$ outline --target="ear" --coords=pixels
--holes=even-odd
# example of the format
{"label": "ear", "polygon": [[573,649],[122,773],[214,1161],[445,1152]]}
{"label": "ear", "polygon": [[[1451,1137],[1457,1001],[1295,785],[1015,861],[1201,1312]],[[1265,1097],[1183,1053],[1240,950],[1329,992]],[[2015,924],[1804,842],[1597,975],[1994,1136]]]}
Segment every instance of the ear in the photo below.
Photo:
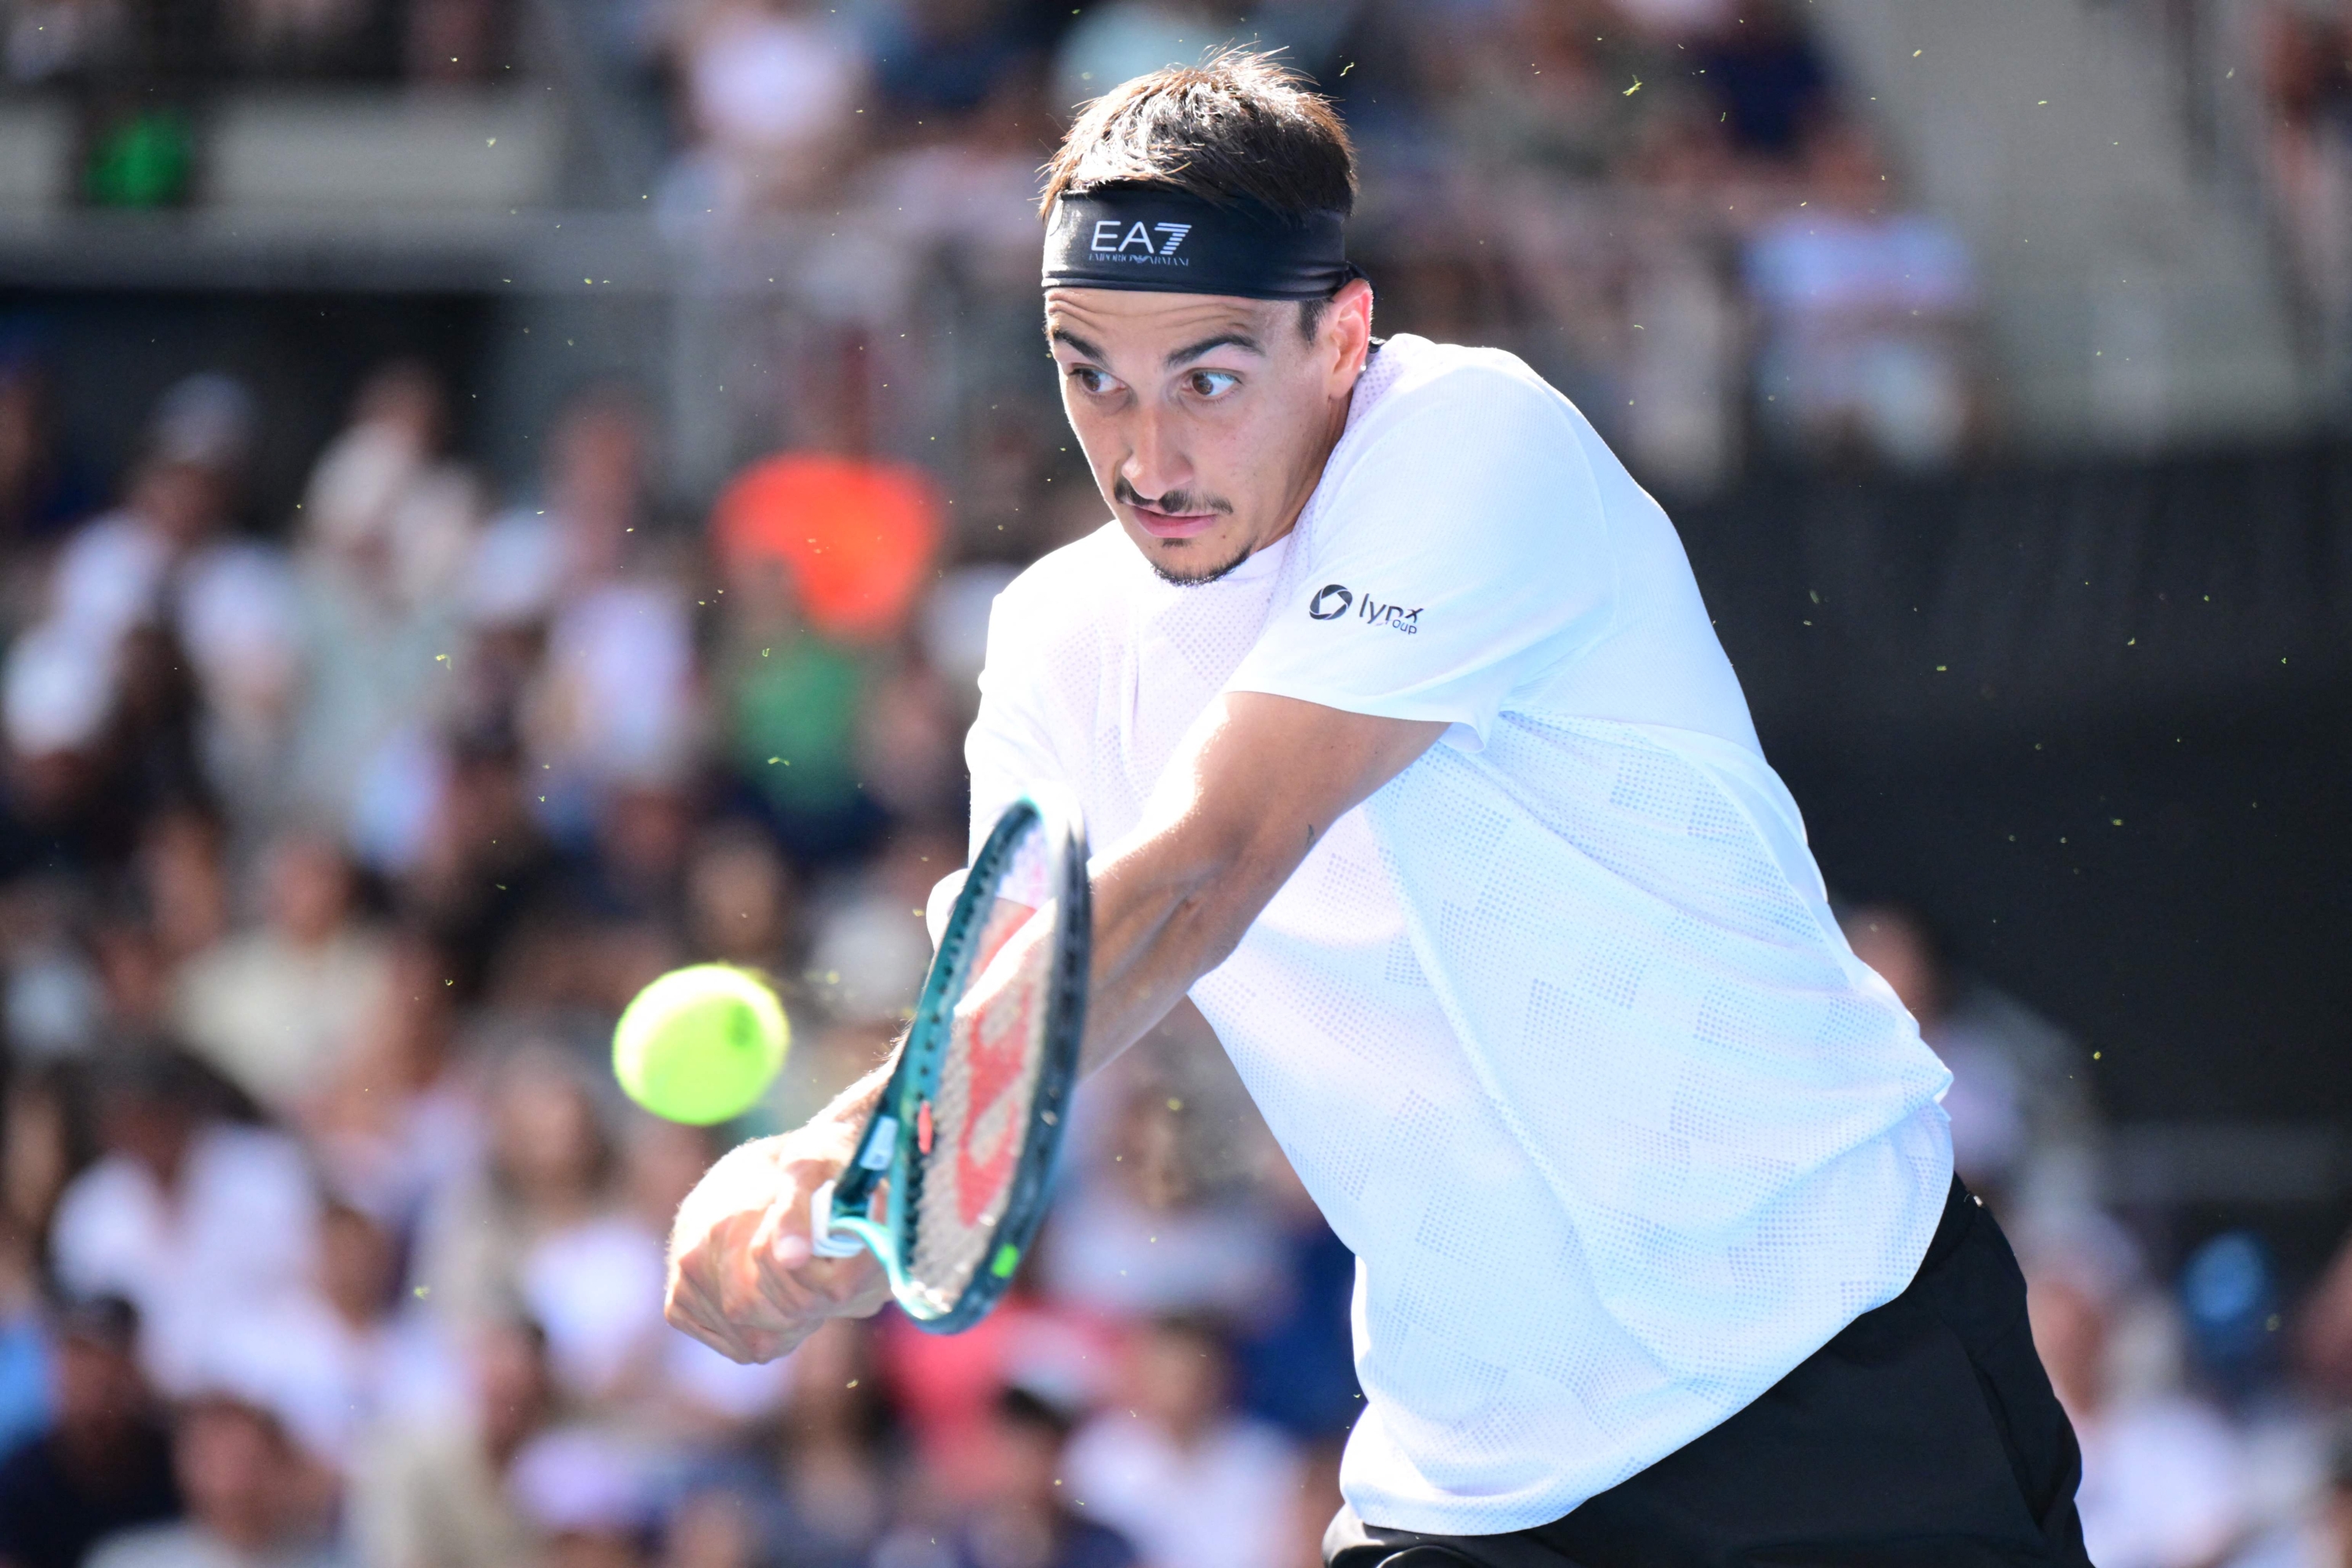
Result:
{"label": "ear", "polygon": [[1332,396],[1348,395],[1364,367],[1370,347],[1373,294],[1370,282],[1359,277],[1345,284],[1327,306],[1318,333],[1329,369]]}

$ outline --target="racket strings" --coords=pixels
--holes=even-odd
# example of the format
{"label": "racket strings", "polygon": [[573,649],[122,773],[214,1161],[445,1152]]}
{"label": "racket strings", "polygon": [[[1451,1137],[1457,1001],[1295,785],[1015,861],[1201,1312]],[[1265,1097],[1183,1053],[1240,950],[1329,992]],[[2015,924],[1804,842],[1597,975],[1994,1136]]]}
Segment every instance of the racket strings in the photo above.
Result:
{"label": "racket strings", "polygon": [[[959,1299],[977,1271],[989,1264],[1020,1163],[1045,1060],[1045,1020],[1052,954],[1043,945],[984,1009],[957,1009],[934,1094],[925,1104],[930,1137],[915,1170],[908,1278],[943,1308]],[[981,933],[971,973],[975,980],[1027,917],[1002,905]]]}

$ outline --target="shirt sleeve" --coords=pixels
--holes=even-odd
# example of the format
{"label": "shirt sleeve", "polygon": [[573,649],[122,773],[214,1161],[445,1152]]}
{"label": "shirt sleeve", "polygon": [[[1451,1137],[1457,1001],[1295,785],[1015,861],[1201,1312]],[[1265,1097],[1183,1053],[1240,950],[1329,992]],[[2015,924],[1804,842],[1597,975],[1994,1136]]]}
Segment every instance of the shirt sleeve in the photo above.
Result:
{"label": "shirt sleeve", "polygon": [[1226,689],[1287,696],[1355,712],[1454,724],[1447,737],[1472,750],[1483,745],[1513,688],[1593,643],[1606,631],[1615,601],[1615,573],[1601,497],[1573,410],[1541,384],[1498,368],[1465,367],[1406,395],[1402,407],[1378,409],[1364,448],[1321,502],[1297,572]]}

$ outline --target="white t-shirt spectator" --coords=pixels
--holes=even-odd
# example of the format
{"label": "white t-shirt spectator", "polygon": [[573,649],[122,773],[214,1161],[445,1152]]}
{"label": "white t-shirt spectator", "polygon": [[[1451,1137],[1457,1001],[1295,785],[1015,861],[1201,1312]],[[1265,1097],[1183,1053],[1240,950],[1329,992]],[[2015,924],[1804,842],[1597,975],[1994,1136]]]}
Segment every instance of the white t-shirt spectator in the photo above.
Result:
{"label": "white t-shirt spectator", "polygon": [[1512,355],[1398,337],[1381,350],[1355,391],[1347,427],[1293,533],[1210,585],[1164,584],[1115,525],[1045,558],[998,599],[970,757],[976,839],[1016,791],[1041,781],[1074,791],[1101,847],[1127,835],[1192,720],[1223,690],[1251,690],[1448,727],[1441,742],[1326,834],[1226,961],[1192,990],[1302,1180],[1358,1260],[1355,1349],[1368,1407],[1349,1439],[1342,1490],[1368,1522],[1429,1532],[1496,1533],[1543,1524],[1717,1426],[1912,1277],[1943,1209],[1951,1173],[1943,1070],[1885,984],[1854,959],[1830,914],[1796,807],[1767,764],[1672,526],[1570,405]]}
{"label": "white t-shirt spectator", "polygon": [[1300,1483],[1300,1462],[1287,1439],[1277,1429],[1253,1420],[1234,1417],[1213,1428],[1189,1448],[1179,1445],[1160,1426],[1114,1407],[1079,1431],[1065,1455],[1064,1470],[1079,1515],[1126,1533],[1149,1568],[1187,1568],[1193,1564],[1216,1564],[1220,1568],[1286,1568],[1296,1555],[1295,1506]]}
{"label": "white t-shirt spectator", "polygon": [[2186,1398],[2167,1395],[2133,1400],[2076,1425],[2083,1455],[2083,1476],[2076,1500],[2089,1557],[2102,1568],[2196,1568],[2218,1561],[2248,1524],[2243,1453],[2232,1430],[2215,1413]]}
{"label": "white t-shirt spectator", "polygon": [[281,1134],[241,1125],[214,1124],[194,1133],[175,1192],[166,1193],[146,1166],[123,1155],[109,1155],[78,1176],[60,1197],[50,1243],[59,1281],[74,1294],[118,1293],[132,1302],[142,1315],[142,1352],[150,1373],[167,1394],[186,1393],[208,1373],[237,1321],[266,1315],[311,1294],[320,1204],[299,1144]]}

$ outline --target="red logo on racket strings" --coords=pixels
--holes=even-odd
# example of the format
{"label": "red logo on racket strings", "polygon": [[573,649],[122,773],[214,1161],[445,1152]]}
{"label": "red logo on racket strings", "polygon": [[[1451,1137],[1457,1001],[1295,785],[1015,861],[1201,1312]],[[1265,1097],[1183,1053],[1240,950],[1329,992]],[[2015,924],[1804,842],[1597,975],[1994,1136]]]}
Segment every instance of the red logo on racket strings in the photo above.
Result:
{"label": "red logo on racket strings", "polygon": [[1021,1145],[1020,1126],[1010,1104],[996,1120],[985,1153],[980,1152],[989,1116],[1018,1079],[1030,1031],[1034,987],[1018,984],[1013,996],[1001,994],[997,1005],[976,1012],[967,1026],[969,1090],[964,1135],[957,1147],[957,1205],[962,1224],[975,1226],[1008,1181]]}

